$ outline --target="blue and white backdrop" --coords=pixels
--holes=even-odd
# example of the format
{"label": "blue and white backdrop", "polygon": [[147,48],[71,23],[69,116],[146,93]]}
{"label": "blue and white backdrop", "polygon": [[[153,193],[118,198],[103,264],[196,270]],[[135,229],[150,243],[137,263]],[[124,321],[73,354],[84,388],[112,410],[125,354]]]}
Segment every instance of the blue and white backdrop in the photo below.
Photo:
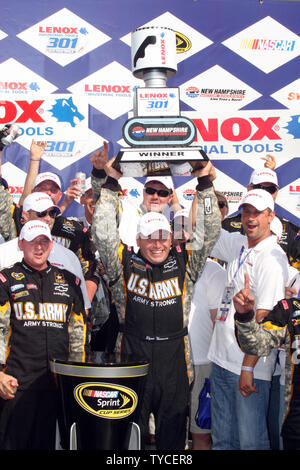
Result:
{"label": "blue and white backdrop", "polygon": [[[2,3],[0,18],[0,124],[17,121],[23,134],[2,153],[2,172],[16,201],[22,190],[29,161],[29,150],[32,139],[47,140],[47,148],[40,167],[41,171],[51,171],[60,174],[65,191],[78,169],[90,175],[91,167],[89,155],[108,140],[110,158],[123,146],[122,127],[132,110],[135,86],[144,86],[144,82],[134,77],[131,70],[130,32],[144,25],[168,26],[176,31],[178,68],[177,74],[166,83],[170,87],[179,87],[181,113],[193,119],[197,128],[197,144],[204,148],[217,169],[216,188],[225,194],[229,202],[231,213],[235,212],[253,168],[263,166],[262,157],[269,153],[275,155],[280,186],[276,207],[276,213],[300,225],[300,5],[299,1],[267,0],[68,0],[12,0]],[[196,179],[184,177],[175,177],[175,184],[180,202],[188,208],[193,195]],[[137,204],[141,201],[143,178],[122,178],[123,194]],[[82,208],[75,200],[67,211],[67,215],[80,215]]]}

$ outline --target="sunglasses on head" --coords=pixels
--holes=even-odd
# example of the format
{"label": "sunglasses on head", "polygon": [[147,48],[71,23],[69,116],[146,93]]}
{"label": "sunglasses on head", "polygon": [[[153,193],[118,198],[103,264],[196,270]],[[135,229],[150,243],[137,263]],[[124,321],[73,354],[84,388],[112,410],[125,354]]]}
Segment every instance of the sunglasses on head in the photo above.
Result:
{"label": "sunglasses on head", "polygon": [[224,201],[218,201],[218,207],[221,208],[227,207],[227,203]]}
{"label": "sunglasses on head", "polygon": [[166,197],[170,195],[170,192],[168,190],[160,189],[159,190],[149,187],[145,187],[145,192],[149,195],[155,195],[153,194],[157,193],[159,197]]}
{"label": "sunglasses on head", "polygon": [[57,214],[57,211],[54,209],[49,209],[51,210],[46,210],[41,212],[37,212],[37,216],[40,218],[42,218],[46,216],[47,215],[48,215],[52,218],[55,218]]}
{"label": "sunglasses on head", "polygon": [[257,185],[253,185],[253,189],[262,189],[270,193],[271,194],[273,194],[279,189],[275,186],[266,186],[259,184],[255,184]]}

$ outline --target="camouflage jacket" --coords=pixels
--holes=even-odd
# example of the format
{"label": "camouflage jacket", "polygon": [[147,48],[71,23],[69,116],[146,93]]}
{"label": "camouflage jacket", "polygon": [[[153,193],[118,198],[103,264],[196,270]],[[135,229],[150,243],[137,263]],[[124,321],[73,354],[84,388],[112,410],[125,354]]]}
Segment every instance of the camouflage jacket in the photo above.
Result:
{"label": "camouflage jacket", "polygon": [[300,300],[295,298],[280,300],[272,311],[265,317],[261,323],[257,323],[253,311],[246,314],[235,314],[235,332],[238,343],[243,352],[250,355],[261,356],[267,356],[272,348],[284,348],[286,353],[285,372],[285,417],[283,425],[282,433],[287,436],[300,439],[300,403],[299,399],[300,395],[300,344],[299,340],[300,332]]}
{"label": "camouflage jacket", "polygon": [[5,241],[9,241],[17,236],[16,228],[14,222],[12,218],[13,209],[14,209],[13,199],[7,189],[0,185],[0,233]]}
{"label": "camouflage jacket", "polygon": [[[126,310],[130,293],[128,283],[129,269],[145,269],[140,265],[148,262],[137,253],[137,258],[132,250],[132,256],[128,256],[128,248],[120,242],[118,229],[120,213],[119,208],[119,198],[117,192],[109,189],[104,186],[101,190],[101,195],[96,205],[92,227],[92,235],[109,279],[113,297],[115,302],[121,327],[125,324]],[[218,238],[220,230],[220,214],[213,188],[212,186],[202,191],[197,191],[195,195],[198,199],[197,218],[193,235],[193,240],[189,250],[182,244],[180,249],[184,252],[185,262],[182,272],[183,287],[180,291],[180,308],[182,309],[181,328],[188,326],[190,308],[193,289],[213,246]],[[184,338],[186,349],[186,353],[190,382],[193,378],[190,348],[187,334]],[[174,247],[160,269],[173,269],[165,267],[168,262],[175,262],[179,255]],[[152,309],[150,287],[149,291],[144,293],[145,304],[148,300],[146,309]],[[162,273],[161,280],[166,283],[165,278]],[[121,338],[119,337],[117,344],[119,348]],[[172,277],[171,271],[168,277]]]}

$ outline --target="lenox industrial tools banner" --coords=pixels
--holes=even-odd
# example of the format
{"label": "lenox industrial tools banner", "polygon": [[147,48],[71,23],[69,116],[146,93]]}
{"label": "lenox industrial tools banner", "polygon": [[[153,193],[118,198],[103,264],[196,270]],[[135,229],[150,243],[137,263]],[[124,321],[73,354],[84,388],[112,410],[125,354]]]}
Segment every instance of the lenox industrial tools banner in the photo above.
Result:
{"label": "lenox industrial tools banner", "polygon": [[[177,73],[168,78],[167,87],[179,91],[180,116],[194,122],[196,131],[195,144],[204,150],[217,168],[216,188],[226,194],[231,212],[235,212],[253,168],[264,165],[262,158],[271,152],[275,157],[280,189],[276,202],[276,212],[299,225],[300,203],[300,75],[299,2],[279,0],[163,0],[142,1],[138,0],[42,0],[12,0],[3,4],[0,19],[0,124],[18,123],[21,135],[2,152],[2,174],[7,179],[10,191],[17,200],[22,190],[29,161],[29,150],[32,139],[48,141],[40,169],[56,172],[61,176],[65,191],[77,171],[84,171],[89,178],[91,167],[89,155],[108,140],[110,158],[126,145],[122,132],[125,122],[133,117],[133,106],[136,87],[145,87],[144,80],[133,75],[131,57],[131,32],[139,28],[157,26],[173,29],[176,34]],[[150,117],[160,116],[160,109],[171,105],[172,95],[160,90],[153,96],[140,90],[139,105],[148,124]],[[194,194],[195,180],[188,176],[175,176],[174,180],[180,202],[188,208]],[[121,182],[125,197],[131,198],[134,205],[140,203],[144,178],[124,178]],[[128,127],[127,139],[135,141],[144,130]],[[68,209],[67,214],[78,215],[82,209],[75,201]]]}

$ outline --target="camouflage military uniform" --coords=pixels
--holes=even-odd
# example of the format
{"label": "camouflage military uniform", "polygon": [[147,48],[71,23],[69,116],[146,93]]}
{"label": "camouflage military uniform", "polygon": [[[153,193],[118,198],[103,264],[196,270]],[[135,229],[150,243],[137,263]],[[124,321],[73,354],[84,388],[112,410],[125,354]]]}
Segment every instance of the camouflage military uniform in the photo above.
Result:
{"label": "camouflage military uniform", "polygon": [[[118,225],[120,215],[118,191],[108,179],[101,191],[101,195],[96,205],[92,227],[92,235],[109,279],[119,318],[121,332],[116,346],[124,353],[142,357],[151,363],[150,371],[147,378],[142,409],[142,434],[146,432],[149,412],[153,411],[155,415],[157,448],[182,448],[182,434],[184,442],[185,434],[183,422],[186,418],[188,399],[188,382],[193,381],[193,373],[190,347],[187,331],[191,301],[194,285],[219,234],[220,228],[220,214],[212,186],[207,177],[205,189],[196,193],[198,201],[197,220],[190,249],[186,249],[185,245],[172,248],[167,259],[159,265],[151,264],[139,254],[119,242]],[[154,390],[159,388],[159,399]]]}
{"label": "camouflage military uniform", "polygon": [[299,364],[300,360],[300,345],[299,341],[300,331],[300,299],[293,298],[279,301],[272,311],[266,316],[260,324],[256,323],[254,312],[250,312],[246,314],[235,314],[235,325],[236,337],[239,345],[243,352],[250,355],[261,356],[267,356],[270,352],[272,348],[277,348],[284,346],[286,353],[285,376],[285,394],[284,398],[285,412],[285,416],[282,428],[282,436],[288,439],[297,440],[300,444],[300,368]]}
{"label": "camouflage military uniform", "polygon": [[17,236],[16,228],[14,222],[12,218],[13,207],[13,199],[9,192],[4,187],[0,185],[0,233],[5,241],[11,240]]}

